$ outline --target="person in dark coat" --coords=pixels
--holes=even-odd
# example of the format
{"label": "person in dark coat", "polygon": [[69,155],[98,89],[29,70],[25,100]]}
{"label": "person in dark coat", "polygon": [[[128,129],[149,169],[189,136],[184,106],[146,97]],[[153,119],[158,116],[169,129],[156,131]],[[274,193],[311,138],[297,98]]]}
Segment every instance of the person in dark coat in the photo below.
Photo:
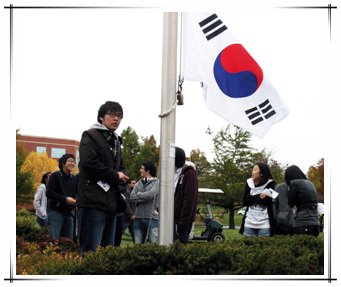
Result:
{"label": "person in dark coat", "polygon": [[276,186],[276,191],[278,192],[278,196],[273,200],[273,209],[274,217],[276,224],[274,231],[276,235],[293,235],[293,222],[294,224],[293,210],[288,204],[289,187],[286,183],[282,183]]}
{"label": "person in dark coat", "polygon": [[318,213],[317,192],[314,184],[309,181],[299,167],[294,165],[287,168],[285,172],[285,180],[289,187],[288,203],[290,207],[296,206],[297,209],[295,219],[294,217],[293,234],[302,234],[318,236],[320,229],[320,225]]}
{"label": "person in dark coat", "polygon": [[135,210],[136,208],[134,204],[130,201],[131,192],[136,184],[135,180],[130,178],[127,183],[127,187],[126,191],[122,194],[126,203],[127,207],[125,211],[122,214],[122,235],[124,234],[127,228],[128,228],[134,243],[134,238],[133,225],[135,218]]}
{"label": "person in dark coat", "polygon": [[89,251],[96,251],[98,246],[114,246],[116,218],[117,213],[124,211],[126,206],[124,201],[119,191],[119,185],[124,185],[129,178],[126,176],[121,151],[122,140],[115,132],[119,126],[123,117],[123,110],[120,103],[108,101],[99,108],[97,119],[98,123],[94,124],[89,130],[83,132],[80,144],[79,180],[77,198],[77,205],[79,209],[80,235],[80,244],[82,253]]}
{"label": "person in dark coat", "polygon": [[74,240],[74,211],[76,202],[77,184],[75,177],[71,172],[74,168],[76,163],[75,158],[72,154],[64,154],[59,160],[59,169],[61,170],[55,172],[50,175],[46,190],[47,202],[47,211],[48,223],[51,237],[60,240],[60,237],[65,237]]}
{"label": "person in dark coat", "polygon": [[175,151],[175,171],[178,172],[181,168],[181,172],[177,180],[174,197],[174,240],[179,239],[180,243],[187,244],[189,239],[189,235],[191,231],[192,225],[195,219],[197,209],[198,187],[198,180],[196,172],[193,166],[186,166],[185,163],[186,158],[184,150],[176,146]]}

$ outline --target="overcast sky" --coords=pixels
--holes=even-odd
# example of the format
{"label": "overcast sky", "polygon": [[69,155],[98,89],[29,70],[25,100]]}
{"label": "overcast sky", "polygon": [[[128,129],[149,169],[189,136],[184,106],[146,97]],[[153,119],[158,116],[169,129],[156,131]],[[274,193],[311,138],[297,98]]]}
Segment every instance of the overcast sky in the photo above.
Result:
{"label": "overcast sky", "polygon": [[[33,10],[23,9],[14,11],[14,63],[12,103],[12,123],[22,134],[80,140],[82,132],[95,122],[99,106],[109,99],[122,103],[124,111],[124,118],[117,133],[130,126],[141,136],[149,136],[153,134],[160,144],[161,80],[162,56],[162,35],[163,13],[158,9],[113,9]],[[328,77],[329,62],[327,58],[330,48],[327,10],[308,10],[280,9],[268,6],[245,9],[227,7],[222,11],[214,11],[260,65],[290,110],[289,116],[279,123],[274,125],[262,140],[254,135],[252,145],[258,149],[266,148],[275,152],[275,158],[283,164],[297,164],[306,172],[310,166],[316,164],[319,159],[326,156],[326,100],[329,96],[326,91],[330,84]],[[193,149],[199,149],[205,152],[209,160],[213,159],[212,137],[205,133],[209,126],[215,133],[229,123],[205,107],[199,83],[186,81],[183,86],[184,104],[176,109],[176,145],[184,148],[187,154]]]}
{"label": "overcast sky", "polygon": [[[131,126],[140,137],[154,135],[160,144],[161,82],[163,9],[156,1],[144,4],[154,8],[132,9],[20,9],[14,10],[13,73],[11,97],[2,98],[2,118],[10,135],[19,127],[21,134],[80,140],[82,132],[90,127],[96,120],[98,107],[108,100],[120,102],[124,110],[124,118],[117,132]],[[340,74],[339,70],[340,8],[332,11],[332,33],[330,38],[327,9],[290,9],[277,7],[298,5],[296,1],[257,1],[257,3],[241,1],[237,4],[226,4],[222,7],[213,2],[192,6],[175,2],[165,10],[189,11],[194,9],[215,12],[233,34],[260,65],[290,110],[289,116],[273,126],[263,140],[253,136],[252,145],[258,149],[265,149],[275,152],[275,159],[284,164],[297,164],[305,172],[321,158],[325,158],[328,163],[338,166],[335,155],[339,142],[335,137],[340,129],[337,123]],[[187,154],[193,149],[199,149],[205,152],[209,160],[213,159],[213,149],[212,138],[205,132],[209,126],[214,133],[227,126],[227,122],[206,108],[201,92],[200,84],[196,82],[185,82],[183,86],[184,105],[176,108],[176,145],[184,148]],[[2,42],[9,46],[9,10],[3,9],[1,22]],[[4,77],[4,92],[9,96],[8,83],[9,52],[5,50],[2,54]],[[320,1],[317,5],[327,7],[330,1]],[[301,1],[300,5],[311,5],[311,1]],[[99,3],[90,1],[85,3],[92,6]],[[114,5],[112,0],[102,5]],[[128,2],[136,6],[140,2]],[[5,6],[11,4],[3,1]]]}

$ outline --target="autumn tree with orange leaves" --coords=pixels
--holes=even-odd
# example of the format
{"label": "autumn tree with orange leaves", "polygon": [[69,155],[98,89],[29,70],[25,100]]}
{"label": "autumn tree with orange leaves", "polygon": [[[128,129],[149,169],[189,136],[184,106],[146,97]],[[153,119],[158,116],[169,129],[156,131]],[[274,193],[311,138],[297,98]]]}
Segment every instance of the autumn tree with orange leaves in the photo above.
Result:
{"label": "autumn tree with orange leaves", "polygon": [[321,158],[315,166],[311,166],[309,169],[308,174],[308,178],[315,186],[317,190],[318,197],[318,201],[321,202],[325,201],[324,200],[324,158]]}
{"label": "autumn tree with orange leaves", "polygon": [[33,192],[35,192],[37,188],[41,183],[41,180],[44,173],[50,172],[52,173],[58,170],[59,170],[58,165],[58,161],[49,157],[47,153],[45,152],[40,153],[36,152],[30,152],[25,159],[20,171],[24,172],[31,171],[32,176],[34,180],[33,188]]}

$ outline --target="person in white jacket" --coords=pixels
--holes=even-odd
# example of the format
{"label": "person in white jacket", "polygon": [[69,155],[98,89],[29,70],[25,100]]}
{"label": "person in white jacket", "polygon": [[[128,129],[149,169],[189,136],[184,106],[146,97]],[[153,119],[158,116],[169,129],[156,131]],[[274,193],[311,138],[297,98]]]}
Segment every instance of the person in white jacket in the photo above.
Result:
{"label": "person in white jacket", "polygon": [[47,213],[46,211],[47,205],[46,188],[51,172],[47,172],[42,176],[41,185],[39,185],[35,194],[34,201],[34,206],[36,209],[36,220],[40,227],[46,227],[47,225]]}

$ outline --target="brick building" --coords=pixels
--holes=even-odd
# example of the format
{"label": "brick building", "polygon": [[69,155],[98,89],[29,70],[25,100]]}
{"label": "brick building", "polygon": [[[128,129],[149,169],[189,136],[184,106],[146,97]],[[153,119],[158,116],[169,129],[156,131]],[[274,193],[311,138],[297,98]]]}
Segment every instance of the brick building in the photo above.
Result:
{"label": "brick building", "polygon": [[17,142],[18,143],[22,143],[23,147],[29,152],[33,151],[39,153],[46,152],[50,158],[59,159],[63,155],[67,153],[74,155],[78,165],[79,153],[79,141],[67,139],[54,138],[25,135],[21,135]]}

